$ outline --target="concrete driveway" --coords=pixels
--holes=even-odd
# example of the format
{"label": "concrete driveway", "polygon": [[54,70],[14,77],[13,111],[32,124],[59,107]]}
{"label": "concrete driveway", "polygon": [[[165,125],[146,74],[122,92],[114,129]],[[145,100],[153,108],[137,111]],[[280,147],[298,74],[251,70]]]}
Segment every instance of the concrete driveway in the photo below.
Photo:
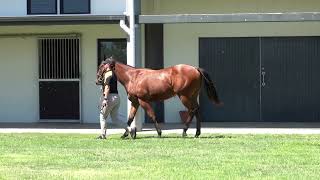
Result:
{"label": "concrete driveway", "polygon": [[[216,123],[202,123],[202,133],[230,134],[320,134],[320,123],[260,123],[252,122],[234,123],[218,122]],[[86,124],[64,123],[31,123],[26,124],[20,123],[0,123],[0,133],[64,133],[87,134],[100,134],[99,124]],[[183,124],[166,124],[161,124],[163,131],[163,135],[173,133],[182,133]],[[157,134],[152,124],[144,124],[141,132],[138,132],[138,134]],[[109,128],[106,134],[119,134],[124,132],[123,128],[115,127],[111,124],[109,124]],[[195,124],[193,123],[188,131],[189,135],[195,134]]]}

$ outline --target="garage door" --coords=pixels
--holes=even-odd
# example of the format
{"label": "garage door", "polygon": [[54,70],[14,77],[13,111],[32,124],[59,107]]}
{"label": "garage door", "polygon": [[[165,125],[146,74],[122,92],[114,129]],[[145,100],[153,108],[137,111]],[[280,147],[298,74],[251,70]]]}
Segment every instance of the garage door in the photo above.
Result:
{"label": "garage door", "polygon": [[200,39],[200,47],[199,51],[200,55],[200,66],[209,72],[217,88],[218,94],[225,104],[223,108],[215,109],[208,99],[206,93],[201,93],[200,102],[201,110],[205,121],[251,121],[259,119],[259,54],[259,38],[206,38],[204,39]]}
{"label": "garage door", "polygon": [[281,38],[262,38],[261,48],[262,50],[262,59],[261,64],[265,83],[262,89],[262,117],[264,121],[320,121],[320,82],[318,78],[320,77],[320,37],[283,37]]}
{"label": "garage door", "polygon": [[320,76],[320,60],[320,56],[318,52],[320,51],[320,37],[269,37],[267,38],[200,38],[199,43],[199,61],[200,67],[204,68],[209,72],[216,84],[219,95],[226,105],[221,108],[215,108],[207,99],[205,94],[201,93],[200,100],[201,112],[205,121],[312,121],[320,121],[320,114],[320,86],[316,79]]}

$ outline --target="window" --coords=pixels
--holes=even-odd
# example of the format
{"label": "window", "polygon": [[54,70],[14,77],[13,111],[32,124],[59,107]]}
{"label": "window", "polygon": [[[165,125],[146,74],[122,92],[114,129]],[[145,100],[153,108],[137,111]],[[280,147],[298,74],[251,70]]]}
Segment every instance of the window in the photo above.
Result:
{"label": "window", "polygon": [[81,112],[80,103],[80,42],[80,38],[69,36],[71,37],[51,38],[41,38],[38,40],[39,68],[38,74],[39,74],[39,104],[40,120],[80,120],[80,110]]}
{"label": "window", "polygon": [[98,42],[98,66],[100,65],[101,61],[102,61],[111,56],[112,56],[118,61],[122,63],[126,64],[127,56],[126,52],[126,48],[127,44],[126,39],[99,39]]}
{"label": "window", "polygon": [[27,0],[27,14],[57,14],[57,0]]}
{"label": "window", "polygon": [[60,3],[60,13],[63,14],[89,14],[90,12],[90,0],[61,0]]}
{"label": "window", "polygon": [[44,14],[58,14],[58,5],[56,4],[60,3],[60,14],[90,14],[91,11],[90,0],[27,0],[27,14],[29,15]]}

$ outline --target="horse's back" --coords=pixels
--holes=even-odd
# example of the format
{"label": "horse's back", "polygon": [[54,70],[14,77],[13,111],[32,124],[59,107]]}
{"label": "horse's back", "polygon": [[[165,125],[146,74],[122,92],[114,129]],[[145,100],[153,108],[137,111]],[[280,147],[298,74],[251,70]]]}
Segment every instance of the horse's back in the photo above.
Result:
{"label": "horse's back", "polygon": [[137,69],[136,74],[135,83],[130,85],[132,91],[132,93],[136,94],[138,98],[149,101],[154,101],[167,99],[175,95],[175,94],[172,87],[171,80],[171,69],[169,68],[162,69],[158,70],[154,70],[145,68],[140,68],[142,69]]}
{"label": "horse's back", "polygon": [[200,74],[196,67],[184,64],[177,65],[158,70],[146,69],[137,69],[136,74],[135,83],[129,86],[135,88],[130,88],[132,93],[137,95],[137,97],[141,99],[150,101],[167,99],[177,94],[179,95],[192,96],[197,93],[201,83]]}
{"label": "horse's back", "polygon": [[180,65],[173,66],[172,69],[173,77],[172,81],[174,85],[174,91],[178,94],[183,94],[189,96],[196,94],[199,89],[201,85],[201,75],[197,69],[196,67],[184,64],[178,64]]}
{"label": "horse's back", "polygon": [[184,79],[188,80],[191,80],[198,79],[200,74],[199,73],[199,72],[196,67],[190,65],[184,64],[180,64],[178,65],[172,66],[172,71],[174,72],[172,72],[174,76],[180,76],[178,77]]}

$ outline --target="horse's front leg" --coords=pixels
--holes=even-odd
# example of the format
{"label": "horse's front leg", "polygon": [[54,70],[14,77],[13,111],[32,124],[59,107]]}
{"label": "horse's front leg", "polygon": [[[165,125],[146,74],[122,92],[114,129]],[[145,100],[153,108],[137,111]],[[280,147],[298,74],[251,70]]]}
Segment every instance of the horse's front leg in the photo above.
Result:
{"label": "horse's front leg", "polygon": [[151,118],[154,123],[156,130],[158,134],[158,137],[161,137],[162,133],[162,131],[158,123],[157,122],[155,114],[150,103],[139,99],[139,102],[141,106],[146,112],[150,118]]}
{"label": "horse's front leg", "polygon": [[[134,101],[131,103],[131,107],[129,117],[127,122],[128,128],[127,126],[125,133],[120,137],[123,138],[124,138],[128,136],[130,131],[131,138],[132,137],[134,140],[136,137],[136,127],[132,128],[132,130],[130,127],[133,121],[137,111],[139,107],[139,105],[138,101]],[[131,131],[129,130],[131,129]]]}

